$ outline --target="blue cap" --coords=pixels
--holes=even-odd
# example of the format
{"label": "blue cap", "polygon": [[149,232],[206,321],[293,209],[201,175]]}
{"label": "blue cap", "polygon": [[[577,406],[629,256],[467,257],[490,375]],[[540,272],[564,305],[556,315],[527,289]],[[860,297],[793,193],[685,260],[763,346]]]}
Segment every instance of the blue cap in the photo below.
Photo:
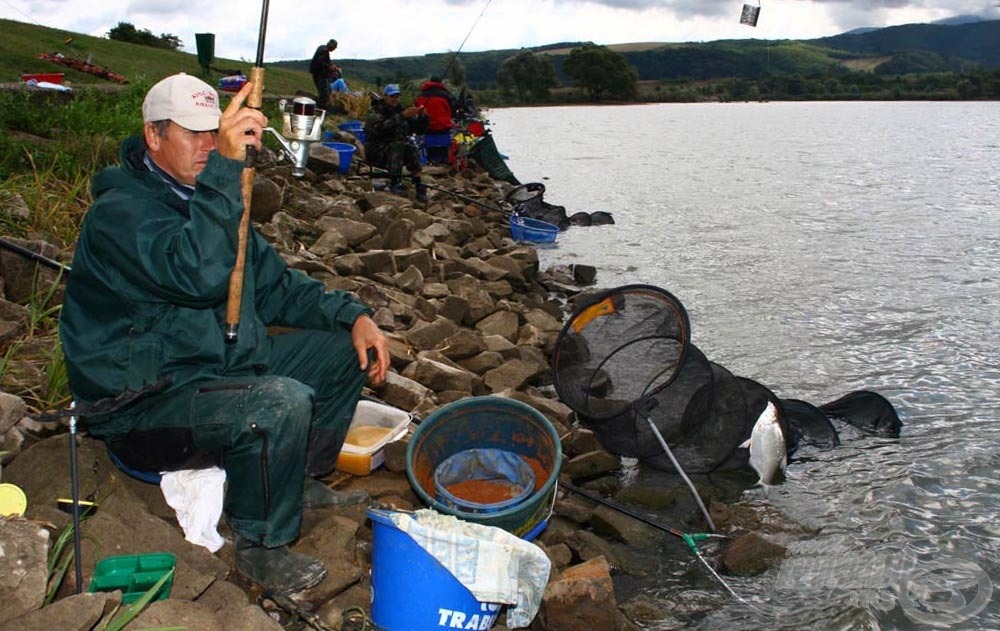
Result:
{"label": "blue cap", "polygon": [[388,96],[401,94],[400,88],[398,84],[389,84],[385,86],[384,95]]}

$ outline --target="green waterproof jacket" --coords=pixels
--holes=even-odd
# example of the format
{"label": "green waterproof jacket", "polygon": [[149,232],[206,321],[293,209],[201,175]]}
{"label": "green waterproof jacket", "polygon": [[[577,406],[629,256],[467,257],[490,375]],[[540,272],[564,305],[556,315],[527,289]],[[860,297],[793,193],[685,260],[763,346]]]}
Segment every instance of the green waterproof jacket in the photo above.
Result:
{"label": "green waterproof jacket", "polygon": [[[253,228],[249,235],[238,338],[233,344],[224,340],[229,277],[235,263],[239,224],[243,210],[240,178],[243,163],[211,153],[207,165],[197,179],[194,196],[186,202],[143,165],[144,141],[136,136],[121,144],[121,166],[104,169],[92,180],[93,204],[83,221],[65,293],[60,328],[72,392],[77,401],[85,404],[144,388],[169,376],[168,392],[196,380],[267,373],[269,360],[265,326],[275,325],[324,330],[351,327],[358,316],[372,311],[348,292],[327,292],[321,283],[287,267],[283,259]],[[127,431],[113,416],[88,418],[89,426],[104,424],[98,433],[105,435]]]}

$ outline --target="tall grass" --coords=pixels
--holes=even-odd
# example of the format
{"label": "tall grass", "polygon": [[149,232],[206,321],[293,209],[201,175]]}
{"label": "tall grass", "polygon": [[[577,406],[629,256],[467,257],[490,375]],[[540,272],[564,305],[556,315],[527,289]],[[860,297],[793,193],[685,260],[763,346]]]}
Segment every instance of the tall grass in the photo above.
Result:
{"label": "tall grass", "polygon": [[[120,140],[141,130],[140,104],[149,84],[137,83],[114,93],[83,91],[68,98],[62,93],[0,92],[0,199],[22,199],[28,210],[27,214],[0,213],[0,235],[43,240],[65,250],[72,247],[78,235],[82,220],[92,200],[89,189],[90,178],[96,171],[117,161],[117,145]],[[56,295],[62,279],[48,284],[39,282],[37,278],[27,302],[26,332],[0,351],[0,382],[7,391],[22,397],[31,410],[42,411],[64,407],[70,399],[65,362],[57,333],[59,310]]]}
{"label": "tall grass", "polygon": [[61,279],[48,283],[40,282],[40,276],[36,273],[31,294],[27,305],[26,332],[8,346],[0,356],[0,384],[5,390],[21,397],[30,410],[37,412],[62,408],[69,405],[71,398],[66,364],[57,330],[61,304],[56,301]]}
{"label": "tall grass", "polygon": [[0,92],[0,179],[35,173],[39,170],[62,179],[75,180],[81,172],[91,174],[98,168],[116,162],[118,140],[141,131],[140,109],[142,100],[150,85],[146,82],[137,82],[124,89],[111,92],[87,90],[69,95],[57,92]]}

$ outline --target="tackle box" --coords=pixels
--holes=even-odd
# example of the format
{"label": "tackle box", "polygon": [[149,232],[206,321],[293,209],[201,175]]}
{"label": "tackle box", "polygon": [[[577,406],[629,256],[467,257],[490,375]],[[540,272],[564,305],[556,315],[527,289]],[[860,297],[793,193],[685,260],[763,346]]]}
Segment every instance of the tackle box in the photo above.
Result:
{"label": "tackle box", "polygon": [[169,572],[170,576],[151,600],[161,600],[168,597],[172,587],[176,558],[172,553],[145,553],[134,555],[124,555],[107,557],[99,561],[96,566],[88,588],[88,592],[122,591],[122,604],[130,604],[139,599]]}

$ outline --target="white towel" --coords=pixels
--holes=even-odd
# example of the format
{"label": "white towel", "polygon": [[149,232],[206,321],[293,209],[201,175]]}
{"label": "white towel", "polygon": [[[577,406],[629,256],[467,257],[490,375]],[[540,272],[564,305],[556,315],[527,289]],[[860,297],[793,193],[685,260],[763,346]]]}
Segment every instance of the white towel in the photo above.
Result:
{"label": "white towel", "polygon": [[502,603],[515,605],[507,612],[507,625],[510,629],[527,627],[535,616],[540,606],[551,568],[551,561],[539,547],[500,528],[462,521],[451,515],[443,515],[429,508],[411,514],[394,512],[390,517],[395,526],[407,534],[429,554],[439,561],[479,602]]}
{"label": "white towel", "polygon": [[167,504],[175,510],[178,521],[184,532],[186,540],[216,553],[224,544],[224,540],[217,529],[223,506],[224,486],[226,478],[225,471],[217,467],[203,469],[162,472],[160,486]]}

